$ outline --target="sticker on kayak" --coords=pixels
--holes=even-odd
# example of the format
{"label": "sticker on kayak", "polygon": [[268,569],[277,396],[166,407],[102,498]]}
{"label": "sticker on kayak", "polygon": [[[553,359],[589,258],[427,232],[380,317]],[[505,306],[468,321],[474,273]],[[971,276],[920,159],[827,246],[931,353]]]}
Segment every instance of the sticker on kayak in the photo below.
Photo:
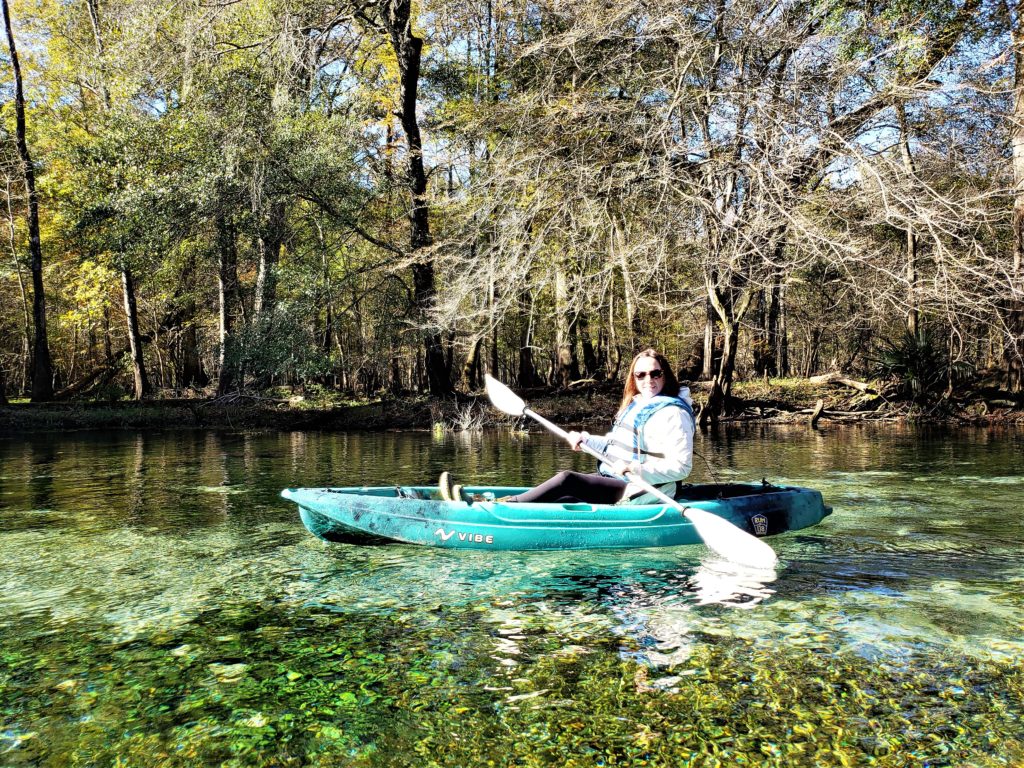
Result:
{"label": "sticker on kayak", "polygon": [[753,529],[754,534],[758,536],[765,536],[768,532],[768,517],[762,514],[754,514],[750,519]]}
{"label": "sticker on kayak", "polygon": [[493,544],[494,540],[493,535],[487,535],[462,532],[458,532],[454,530],[446,532],[443,528],[438,528],[434,533],[435,536],[439,536],[442,541],[447,541],[455,535],[459,541],[478,543]]}

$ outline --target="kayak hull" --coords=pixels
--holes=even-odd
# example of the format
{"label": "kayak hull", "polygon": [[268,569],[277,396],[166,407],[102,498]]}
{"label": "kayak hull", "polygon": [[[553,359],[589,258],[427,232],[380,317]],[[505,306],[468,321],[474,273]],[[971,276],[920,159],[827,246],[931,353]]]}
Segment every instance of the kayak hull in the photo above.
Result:
{"label": "kayak hull", "polygon": [[[492,500],[522,492],[525,488],[464,488],[465,496],[484,500],[448,502],[438,498],[436,488],[407,486],[286,489],[281,494],[298,505],[302,521],[309,531],[325,541],[359,544],[378,544],[394,542],[459,549],[540,550],[665,547],[702,543],[699,535],[683,512],[667,504],[605,505],[578,503],[518,504]],[[685,486],[678,500],[683,506],[716,514],[755,536],[770,536],[815,525],[831,512],[818,491],[804,488],[755,484],[707,485]]]}

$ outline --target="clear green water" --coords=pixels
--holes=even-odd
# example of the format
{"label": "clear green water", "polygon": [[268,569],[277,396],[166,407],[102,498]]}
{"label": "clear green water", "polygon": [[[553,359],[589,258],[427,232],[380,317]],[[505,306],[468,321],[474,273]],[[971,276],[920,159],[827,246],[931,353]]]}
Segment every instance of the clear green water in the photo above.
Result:
{"label": "clear green water", "polygon": [[[735,572],[700,547],[630,551],[503,554],[326,545],[304,532],[294,507],[277,496],[283,486],[421,482],[448,468],[462,481],[511,484],[535,482],[572,461],[589,466],[542,434],[434,438],[425,433],[345,434],[88,433],[0,438],[0,766],[466,766],[757,765],[1008,766],[1024,764],[1024,523],[1024,433],[882,427],[814,432],[777,428],[739,429],[697,439],[717,479],[761,479],[819,487],[836,510],[821,526],[771,539],[784,565],[776,575]],[[698,458],[694,480],[707,480],[710,472]]]}

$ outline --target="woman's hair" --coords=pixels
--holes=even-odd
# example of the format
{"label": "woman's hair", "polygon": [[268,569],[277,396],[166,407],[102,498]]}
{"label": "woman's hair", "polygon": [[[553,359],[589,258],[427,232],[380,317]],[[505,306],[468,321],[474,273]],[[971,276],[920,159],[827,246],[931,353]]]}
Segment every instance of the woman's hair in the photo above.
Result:
{"label": "woman's hair", "polygon": [[663,385],[660,394],[673,397],[678,396],[680,389],[680,384],[667,359],[651,347],[637,354],[631,362],[624,385],[623,397],[619,409],[620,414],[627,408],[638,391],[635,380],[634,373],[637,362],[643,358],[651,358],[657,361],[663,373]]}

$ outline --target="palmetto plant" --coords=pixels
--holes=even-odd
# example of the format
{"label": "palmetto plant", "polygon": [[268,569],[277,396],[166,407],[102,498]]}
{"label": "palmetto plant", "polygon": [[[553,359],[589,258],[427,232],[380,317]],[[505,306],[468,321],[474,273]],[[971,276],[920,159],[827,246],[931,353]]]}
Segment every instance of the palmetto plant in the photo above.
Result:
{"label": "palmetto plant", "polygon": [[946,348],[928,330],[922,329],[915,333],[906,332],[898,339],[884,342],[874,362],[872,373],[877,378],[894,379],[899,383],[902,395],[922,404],[934,402],[944,397],[953,384],[969,377],[974,370],[967,362],[951,360]]}

